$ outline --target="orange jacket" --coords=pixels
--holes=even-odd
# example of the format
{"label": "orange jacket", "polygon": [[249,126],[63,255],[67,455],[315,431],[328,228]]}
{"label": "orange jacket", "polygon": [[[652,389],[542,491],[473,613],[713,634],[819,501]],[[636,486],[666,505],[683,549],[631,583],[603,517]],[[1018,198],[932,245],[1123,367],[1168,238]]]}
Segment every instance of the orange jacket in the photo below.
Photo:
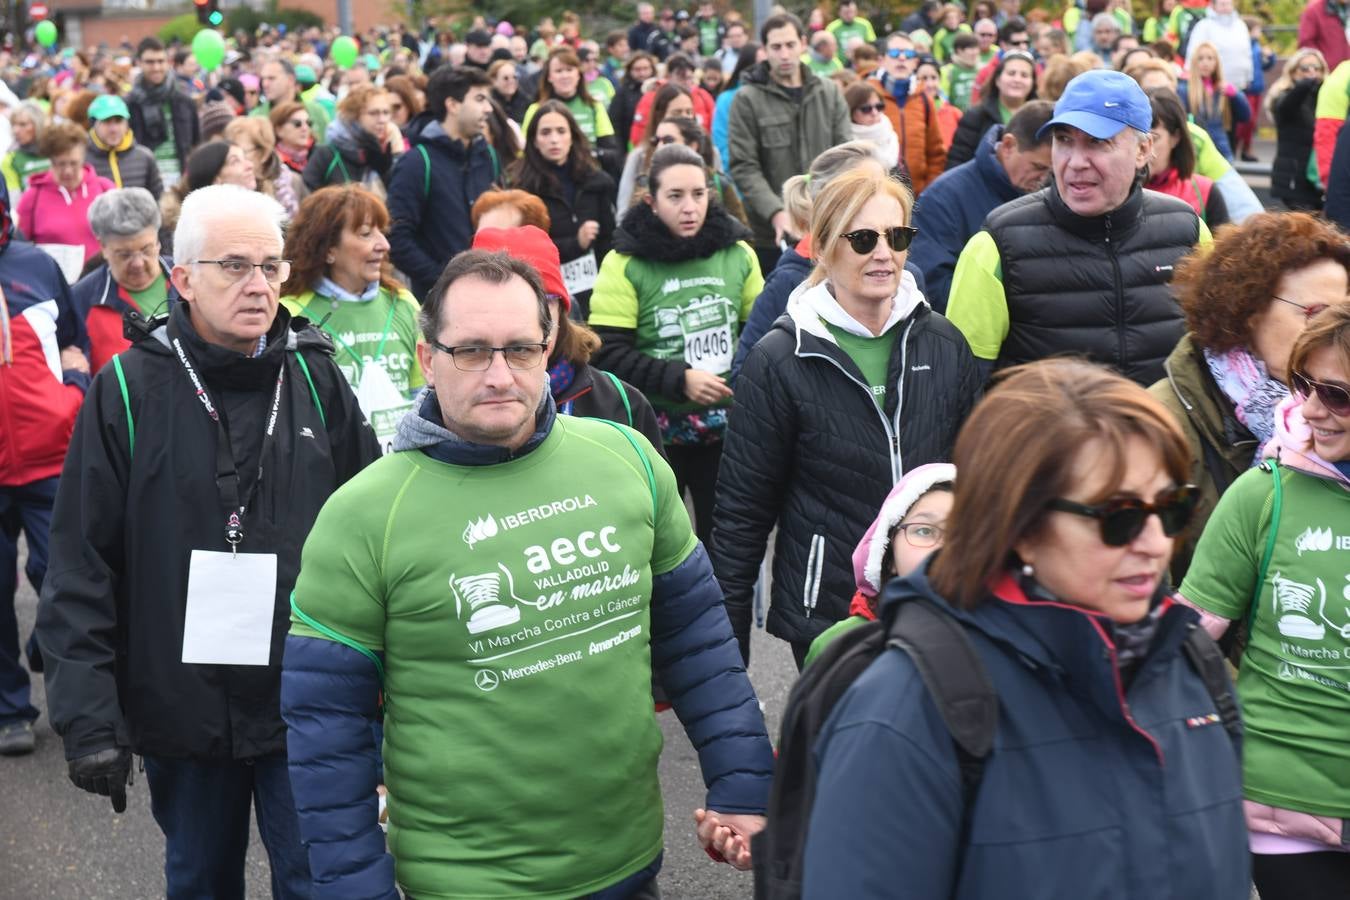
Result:
{"label": "orange jacket", "polygon": [[884,86],[881,90],[885,104],[885,112],[900,140],[901,157],[907,167],[916,197],[945,170],[946,155],[938,117],[931,100],[921,93],[910,93],[903,109]]}

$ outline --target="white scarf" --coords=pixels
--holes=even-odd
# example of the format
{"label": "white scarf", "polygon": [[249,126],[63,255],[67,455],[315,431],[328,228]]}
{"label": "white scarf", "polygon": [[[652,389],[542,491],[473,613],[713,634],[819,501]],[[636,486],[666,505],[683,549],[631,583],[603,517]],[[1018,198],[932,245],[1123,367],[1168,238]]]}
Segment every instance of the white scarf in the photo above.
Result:
{"label": "white scarf", "polygon": [[900,162],[900,153],[899,140],[889,119],[883,115],[878,123],[871,125],[861,125],[851,122],[854,139],[870,141],[880,148],[882,158],[890,161],[892,167],[898,166]]}

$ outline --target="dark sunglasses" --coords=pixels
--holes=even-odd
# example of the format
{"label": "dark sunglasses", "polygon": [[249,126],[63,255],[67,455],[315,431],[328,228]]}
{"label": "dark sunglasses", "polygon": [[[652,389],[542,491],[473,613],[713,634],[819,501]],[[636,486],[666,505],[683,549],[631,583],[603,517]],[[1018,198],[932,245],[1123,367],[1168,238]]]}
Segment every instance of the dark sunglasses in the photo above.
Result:
{"label": "dark sunglasses", "polygon": [[311,124],[309,120],[305,119],[290,119],[287,124],[293,127],[309,127]]}
{"label": "dark sunglasses", "polygon": [[[871,229],[861,229],[842,234],[841,237],[847,240],[855,253],[862,255],[872,253],[882,233]],[[911,226],[896,226],[885,229],[885,237],[890,248],[896,252],[907,250],[919,230]]]}
{"label": "dark sunglasses", "polygon": [[1160,493],[1152,504],[1136,498],[1118,498],[1093,506],[1059,498],[1050,501],[1047,508],[1077,515],[1098,519],[1103,543],[1115,547],[1127,545],[1138,537],[1150,516],[1155,515],[1159,517],[1165,536],[1172,537],[1183,531],[1189,523],[1199,498],[1199,488],[1188,483]]}
{"label": "dark sunglasses", "polygon": [[883,103],[878,102],[874,104],[868,104],[862,105],[856,108],[856,111],[864,113],[879,113],[883,112],[885,107]]}
{"label": "dark sunglasses", "polygon": [[1334,415],[1341,417],[1350,416],[1350,390],[1338,385],[1314,381],[1303,374],[1295,372],[1290,374],[1290,387],[1300,396],[1307,398],[1315,393],[1324,407]]}
{"label": "dark sunglasses", "polygon": [[1030,40],[1025,38],[1018,40],[1011,40],[1008,42],[1010,46],[1021,48],[1030,48]]}
{"label": "dark sunglasses", "polygon": [[888,56],[893,59],[899,58],[902,59],[912,59],[917,58],[918,54],[916,50],[912,49],[889,48],[887,52]]}

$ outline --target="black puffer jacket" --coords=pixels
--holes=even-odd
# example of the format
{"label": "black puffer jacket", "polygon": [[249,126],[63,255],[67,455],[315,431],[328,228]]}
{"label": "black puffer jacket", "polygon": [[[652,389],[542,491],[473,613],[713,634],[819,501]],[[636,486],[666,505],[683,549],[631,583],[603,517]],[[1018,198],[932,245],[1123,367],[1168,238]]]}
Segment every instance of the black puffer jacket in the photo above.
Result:
{"label": "black puffer jacket", "polygon": [[1175,264],[1194,249],[1199,236],[1200,219],[1185,201],[1135,186],[1125,203],[1105,216],[1081,217],[1067,207],[1053,182],[1049,187],[1008,203],[991,212],[984,225],[998,249],[1010,327],[997,361],[998,369],[1072,352],[1109,366],[1146,388],[1164,376],[1163,363],[1186,330],[1182,312],[1169,286]]}
{"label": "black puffer jacket", "polygon": [[1271,112],[1276,126],[1277,148],[1271,174],[1271,195],[1292,209],[1316,210],[1322,207],[1322,191],[1307,178],[1307,164],[1314,147],[1315,111],[1321,81],[1317,79],[1303,79],[1296,82],[1271,103]]}
{"label": "black puffer jacket", "polygon": [[[138,328],[131,348],[120,355],[126,381],[125,399],[111,364],[96,376],[81,410],[61,477],[51,529],[50,561],[35,629],[45,658],[50,717],[70,759],[120,745],[146,755],[229,761],[286,751],[286,732],[279,707],[282,648],[289,626],[289,596],[299,569],[301,547],[320,509],[333,491],[380,455],[378,445],[332,355],[332,345],[321,332],[280,308],[263,354],[255,359],[203,341],[191,327],[187,306],[179,303],[164,323]],[[191,664],[181,662],[191,551],[228,551],[216,477],[217,430],[168,342],[180,339],[228,427],[242,498],[259,485],[243,519],[244,538],[238,552],[278,555],[269,664],[246,666]],[[285,379],[274,439],[258,467],[274,388],[283,364]]]}
{"label": "black puffer jacket", "polygon": [[752,613],[752,594],[770,531],[777,526],[768,632],[794,643],[806,643],[846,615],[856,587],[851,555],[896,481],[907,471],[924,464],[949,460],[957,432],[978,396],[981,382],[976,362],[961,332],[922,301],[893,328],[902,329],[889,365],[884,410],[878,407],[861,371],[830,334],[804,298],[805,287],[790,298],[786,313],[748,353],[736,384],[736,405],[730,419],[717,487],[712,540],[714,567],[724,592],[728,613],[747,662]]}
{"label": "black puffer jacket", "polygon": [[339,119],[328,125],[326,134],[327,142],[313,147],[303,172],[304,185],[311,191],[316,191],[327,185],[354,183],[370,187],[376,176],[386,190],[394,157],[387,146],[382,146],[374,136],[358,125]]}

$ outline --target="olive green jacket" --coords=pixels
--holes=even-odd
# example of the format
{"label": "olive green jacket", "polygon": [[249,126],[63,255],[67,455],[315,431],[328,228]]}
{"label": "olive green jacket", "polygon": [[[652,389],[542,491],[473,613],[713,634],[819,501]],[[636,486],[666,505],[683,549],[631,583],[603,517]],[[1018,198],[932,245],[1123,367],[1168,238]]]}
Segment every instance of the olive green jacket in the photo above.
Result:
{"label": "olive green jacket", "polygon": [[1190,481],[1201,488],[1200,501],[1192,524],[1178,542],[1171,566],[1172,584],[1179,585],[1189,566],[1197,542],[1221,495],[1240,474],[1250,468],[1257,452],[1257,439],[1236,417],[1232,402],[1223,394],[1210,373],[1200,348],[1188,332],[1180,340],[1164,364],[1165,377],[1151,386],[1148,391],[1173,413],[1187,439],[1192,455]]}

